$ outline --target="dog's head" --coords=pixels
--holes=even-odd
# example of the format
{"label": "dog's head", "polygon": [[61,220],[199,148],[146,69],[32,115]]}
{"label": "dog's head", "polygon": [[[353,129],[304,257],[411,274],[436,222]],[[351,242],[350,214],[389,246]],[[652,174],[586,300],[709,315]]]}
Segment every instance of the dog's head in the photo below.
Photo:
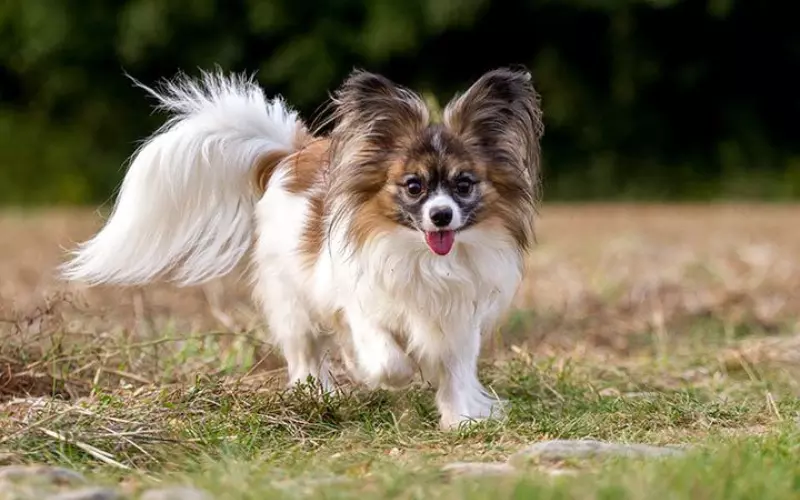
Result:
{"label": "dog's head", "polygon": [[543,131],[542,115],[537,94],[526,71],[499,69],[484,74],[464,93],[446,104],[441,122],[432,121],[430,111],[417,94],[378,75],[361,71],[352,73],[336,94],[334,100],[337,123],[332,133],[330,192],[335,210],[334,216],[350,220],[350,238],[361,245],[380,232],[402,229],[416,232],[434,253],[444,256],[450,252],[462,232],[493,226],[507,232],[522,250],[533,241],[533,224],[539,188],[539,144]]}

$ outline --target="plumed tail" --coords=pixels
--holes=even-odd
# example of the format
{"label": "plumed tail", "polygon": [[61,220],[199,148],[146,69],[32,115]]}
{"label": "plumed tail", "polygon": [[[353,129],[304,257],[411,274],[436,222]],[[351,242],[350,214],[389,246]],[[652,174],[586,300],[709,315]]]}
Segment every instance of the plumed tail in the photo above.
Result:
{"label": "plumed tail", "polygon": [[250,78],[203,72],[201,79],[194,80],[182,75],[168,83],[159,91],[137,84],[159,100],[159,108],[171,113],[169,120],[136,151],[123,181],[111,216],[100,232],[73,252],[72,259],[61,267],[64,278],[91,284],[142,284],[163,277],[182,285],[198,284],[231,272],[249,248],[253,233],[254,207],[261,193],[256,181],[256,167],[261,157],[282,158],[294,152],[305,131],[304,125],[279,97],[268,101],[261,88]]}

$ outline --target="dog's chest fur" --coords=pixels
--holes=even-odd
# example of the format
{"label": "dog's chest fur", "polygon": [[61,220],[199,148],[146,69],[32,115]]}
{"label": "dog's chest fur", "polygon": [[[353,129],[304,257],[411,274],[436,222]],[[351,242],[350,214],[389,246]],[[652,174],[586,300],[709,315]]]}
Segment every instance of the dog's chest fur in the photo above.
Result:
{"label": "dog's chest fur", "polygon": [[425,246],[420,235],[404,228],[393,233],[380,236],[361,249],[354,259],[335,263],[340,270],[336,280],[346,284],[352,295],[350,300],[357,300],[362,309],[385,327],[402,335],[415,328],[424,328],[431,334],[446,334],[455,329],[483,329],[511,299],[521,277],[521,269],[518,254],[512,245],[494,240],[495,236],[481,231],[466,232],[458,236],[455,250],[446,257],[434,255]]}

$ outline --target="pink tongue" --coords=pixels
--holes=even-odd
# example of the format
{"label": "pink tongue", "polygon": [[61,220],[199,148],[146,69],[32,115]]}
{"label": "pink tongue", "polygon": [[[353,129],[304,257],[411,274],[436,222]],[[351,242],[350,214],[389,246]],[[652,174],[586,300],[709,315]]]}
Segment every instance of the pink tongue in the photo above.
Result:
{"label": "pink tongue", "polygon": [[430,249],[435,253],[439,255],[447,255],[451,250],[454,244],[455,239],[455,235],[454,231],[437,231],[433,232],[426,232],[426,241]]}

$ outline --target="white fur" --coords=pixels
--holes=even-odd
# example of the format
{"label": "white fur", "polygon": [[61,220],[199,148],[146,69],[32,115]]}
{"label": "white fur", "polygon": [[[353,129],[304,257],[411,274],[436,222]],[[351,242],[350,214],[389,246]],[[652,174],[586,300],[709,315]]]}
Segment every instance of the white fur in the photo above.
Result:
{"label": "white fur", "polygon": [[[251,83],[212,77],[205,93],[192,84],[178,88],[162,100],[181,114],[147,143],[137,156],[125,180],[115,215],[95,238],[81,248],[68,268],[68,277],[94,282],[141,283],[177,266],[180,283],[195,282],[227,271],[238,261],[254,231],[255,295],[261,304],[274,341],[279,344],[288,364],[290,384],[316,377],[328,390],[334,387],[328,372],[327,350],[333,340],[341,341],[351,372],[370,387],[405,385],[417,370],[438,389],[436,399],[442,427],[449,428],[467,420],[501,415],[502,405],[477,379],[477,363],[482,334],[489,332],[510,303],[522,276],[521,254],[507,232],[479,226],[457,233],[455,246],[447,256],[437,256],[428,249],[422,233],[403,228],[374,236],[359,249],[346,237],[349,219],[332,226],[319,256],[313,261],[301,252],[301,234],[310,213],[309,199],[285,190],[286,164],[279,165],[262,197],[257,202],[247,181],[255,156],[273,148],[290,148],[298,123],[279,101],[268,103]],[[333,200],[335,212],[348,213],[349,199]],[[249,225],[255,211],[255,228]]]}
{"label": "white fur", "polygon": [[127,172],[109,221],[95,237],[79,247],[63,270],[66,278],[93,283],[139,284],[149,282],[168,270],[173,271],[172,279],[184,285],[203,282],[229,272],[251,246],[253,207],[258,198],[251,185],[253,163],[259,155],[275,150],[291,151],[298,126],[297,114],[288,109],[280,99],[267,100],[258,85],[249,79],[205,73],[199,83],[184,77],[169,83],[163,93],[141,86],[158,99],[159,107],[174,113],[170,120],[138,149]]}
{"label": "white fur", "polygon": [[[439,189],[423,204],[422,211],[422,228],[426,231],[453,230],[459,229],[463,223],[463,215],[459,206],[451,196]],[[450,208],[453,215],[451,222],[445,227],[439,227],[435,225],[431,218],[431,214],[435,209],[439,209],[445,207]]]}

